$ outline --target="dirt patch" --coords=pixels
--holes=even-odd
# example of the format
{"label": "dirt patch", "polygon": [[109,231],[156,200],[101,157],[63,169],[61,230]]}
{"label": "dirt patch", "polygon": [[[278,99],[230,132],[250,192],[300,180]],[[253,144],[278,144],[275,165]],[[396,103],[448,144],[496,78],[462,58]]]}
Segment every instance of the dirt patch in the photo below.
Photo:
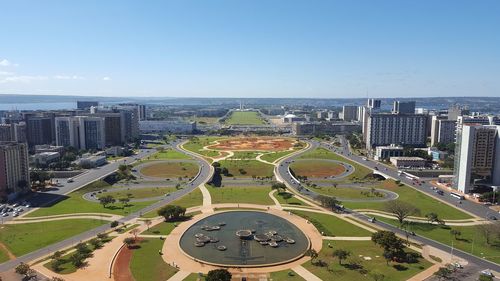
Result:
{"label": "dirt patch", "polygon": [[313,160],[311,161],[299,161],[293,164],[291,167],[296,174],[302,176],[306,176],[310,178],[321,178],[325,177],[338,176],[346,172],[346,170],[344,166],[338,163],[326,161]]}
{"label": "dirt patch", "polygon": [[207,147],[210,149],[221,150],[244,151],[248,150],[253,151],[280,151],[289,149],[293,147],[295,143],[295,141],[291,139],[283,138],[264,138],[251,137],[247,138],[238,138],[228,139],[217,141],[220,143],[213,145]]}
{"label": "dirt patch", "polygon": [[132,258],[132,250],[125,246],[120,251],[116,259],[114,264],[113,271],[114,280],[117,281],[135,281],[132,274],[130,270],[130,262]]}
{"label": "dirt patch", "polygon": [[7,255],[10,261],[11,260],[12,260],[16,259],[16,257],[6,246],[6,245],[1,242],[0,243],[0,250],[4,251]]}

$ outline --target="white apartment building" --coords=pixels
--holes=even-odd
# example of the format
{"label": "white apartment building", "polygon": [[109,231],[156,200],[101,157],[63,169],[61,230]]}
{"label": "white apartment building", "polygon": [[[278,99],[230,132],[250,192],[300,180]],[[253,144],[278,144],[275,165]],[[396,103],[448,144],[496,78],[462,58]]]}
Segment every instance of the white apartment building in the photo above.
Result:
{"label": "white apartment building", "polygon": [[80,149],[103,149],[105,146],[105,127],[104,118],[100,117],[82,116],[75,116],[71,117],[55,117],[56,135],[56,144],[59,146],[71,146]]}
{"label": "white apartment building", "polygon": [[433,116],[431,124],[431,146],[435,146],[439,143],[444,143],[446,144],[455,142],[456,126],[457,122],[454,120],[448,120],[446,116]]}
{"label": "white apartment building", "polygon": [[0,142],[0,196],[3,199],[11,199],[24,192],[29,189],[30,176],[29,178],[28,155],[27,144],[23,143],[7,142]]}
{"label": "white apartment building", "polygon": [[407,114],[408,115],[386,114],[370,114],[368,118],[364,135],[365,135],[366,149],[371,150],[377,146],[384,146],[393,144],[398,145],[407,145],[417,147],[422,147],[426,146],[427,132],[426,134],[427,116],[423,115]]}
{"label": "white apartment building", "polygon": [[457,135],[457,148],[455,158],[455,175],[454,188],[464,193],[468,193],[473,189],[475,184],[489,185],[494,186],[500,185],[500,126],[496,125],[469,125],[465,124]]}

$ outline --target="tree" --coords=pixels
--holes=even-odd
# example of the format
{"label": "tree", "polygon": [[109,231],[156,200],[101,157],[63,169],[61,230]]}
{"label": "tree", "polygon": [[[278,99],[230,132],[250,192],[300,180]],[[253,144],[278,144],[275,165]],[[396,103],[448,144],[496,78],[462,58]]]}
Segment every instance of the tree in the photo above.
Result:
{"label": "tree", "polygon": [[339,262],[339,265],[342,265],[342,260],[344,260],[352,254],[349,251],[341,249],[337,249],[333,252],[332,256],[338,258]]}
{"label": "tree", "polygon": [[281,196],[285,201],[288,205],[288,200],[292,198],[293,195],[291,193],[285,192],[286,193],[282,193]]}
{"label": "tree", "polygon": [[135,239],[132,237],[128,237],[124,239],[123,242],[123,243],[127,245],[128,249],[129,248],[135,243]]}
{"label": "tree", "polygon": [[99,199],[100,204],[102,204],[105,209],[107,205],[115,203],[116,201],[113,196],[109,195],[105,195],[107,196],[101,197]]}
{"label": "tree", "polygon": [[453,272],[447,267],[441,267],[433,274],[440,280],[445,280],[451,278],[451,276]]}
{"label": "tree", "polygon": [[205,279],[207,281],[230,281],[232,277],[232,274],[228,271],[225,269],[215,269],[217,270],[213,270],[209,271]]}
{"label": "tree", "polygon": [[281,190],[285,191],[286,189],[286,185],[284,183],[280,182],[273,182],[271,186],[271,187],[273,190],[277,190],[278,194]]}
{"label": "tree", "polygon": [[149,229],[149,228],[152,223],[153,222],[149,219],[145,219],[147,220],[144,220],[145,225],[146,223],[147,229],[148,231]]}
{"label": "tree", "polygon": [[185,216],[186,209],[184,207],[173,205],[168,205],[158,210],[158,215],[164,217],[166,221],[173,221],[178,220],[183,217]]}
{"label": "tree", "polygon": [[127,171],[128,168],[127,165],[121,164],[118,168],[120,172],[125,173],[123,172]]}
{"label": "tree", "polygon": [[404,253],[405,246],[404,241],[395,235],[395,233],[390,231],[379,231],[372,234],[371,240],[376,244],[380,246],[384,249],[384,257],[390,260],[395,259],[393,258],[401,259],[405,257],[405,251]]}
{"label": "tree", "polygon": [[313,264],[315,259],[319,256],[317,251],[314,249],[311,249],[307,250],[305,254],[306,256],[310,256],[311,258],[311,264]]}
{"label": "tree", "polygon": [[110,223],[110,226],[113,228],[117,227],[119,224],[119,222],[118,221],[114,221]]}
{"label": "tree", "polygon": [[335,211],[340,203],[335,197],[323,195],[317,195],[316,198],[317,202],[318,200],[322,206],[326,208],[331,209],[331,211]]}
{"label": "tree", "polygon": [[21,262],[15,269],[15,272],[18,274],[23,275],[27,278],[31,277],[29,275],[31,269],[29,265],[25,263]]}
{"label": "tree", "polygon": [[451,229],[450,232],[450,234],[454,236],[455,240],[461,235],[461,232],[459,230],[455,229]]}
{"label": "tree", "polygon": [[75,267],[80,268],[84,266],[85,264],[85,259],[86,257],[80,253],[78,252],[76,252],[70,256],[69,259],[69,260]]}
{"label": "tree", "polygon": [[400,227],[404,222],[406,218],[412,215],[416,215],[420,213],[419,209],[412,205],[406,202],[395,200],[391,201],[390,201],[385,204],[385,210],[395,215],[400,223]]}
{"label": "tree", "polygon": [[129,233],[133,235],[134,236],[134,240],[137,240],[137,235],[139,234],[140,230],[137,228],[133,228],[135,229],[132,229]]}

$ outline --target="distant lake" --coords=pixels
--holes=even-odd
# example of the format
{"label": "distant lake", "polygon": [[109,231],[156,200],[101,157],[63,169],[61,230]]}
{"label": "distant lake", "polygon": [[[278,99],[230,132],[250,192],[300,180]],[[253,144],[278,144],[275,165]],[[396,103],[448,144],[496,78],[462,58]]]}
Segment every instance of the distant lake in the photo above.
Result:
{"label": "distant lake", "polygon": [[71,109],[75,109],[76,107],[76,102],[69,102],[53,103],[46,102],[48,103],[43,103],[37,102],[39,103],[0,103],[0,110],[48,110]]}

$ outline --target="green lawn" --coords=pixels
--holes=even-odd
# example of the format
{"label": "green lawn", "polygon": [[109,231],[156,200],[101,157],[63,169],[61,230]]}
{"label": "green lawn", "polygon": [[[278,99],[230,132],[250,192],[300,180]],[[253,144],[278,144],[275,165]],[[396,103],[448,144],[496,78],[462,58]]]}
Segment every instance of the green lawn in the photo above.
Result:
{"label": "green lawn", "polygon": [[325,177],[329,178],[332,176],[337,176],[344,173],[347,170],[339,163],[337,163],[326,160],[318,159],[313,160],[304,160],[296,161],[289,166],[294,172],[296,176],[306,176],[309,178],[321,178]]}
{"label": "green lawn", "polygon": [[244,203],[266,205],[270,205],[274,204],[274,203],[268,194],[271,190],[270,186],[265,185],[259,186],[234,186],[214,187],[206,185],[210,192],[213,204],[224,203]]}
{"label": "green lawn", "polygon": [[272,163],[276,160],[280,158],[290,154],[295,151],[285,150],[287,151],[282,151],[270,153],[266,154],[261,157],[261,159]]}
{"label": "green lawn", "polygon": [[[350,199],[364,199],[368,200],[373,199],[378,199],[381,197],[377,197],[374,195],[368,196],[361,193],[362,191],[366,191],[370,192],[370,189],[364,190],[356,189],[347,187],[319,186],[315,188],[309,188],[311,189],[318,193],[319,193],[336,197]],[[370,185],[366,187],[371,187],[371,185]],[[362,183],[361,186],[363,186]]]}
{"label": "green lawn", "polygon": [[225,120],[225,124],[232,125],[261,125],[266,123],[264,121],[258,112],[250,111],[242,111],[244,112],[237,111],[233,111],[229,117]]}
{"label": "green lawn", "polygon": [[[406,185],[399,186],[392,180],[387,180],[374,187],[384,189],[386,189],[398,193],[399,197],[397,200],[405,201],[419,208],[422,217],[431,212],[437,213],[441,219],[470,219],[471,216],[455,208],[433,198]],[[365,209],[384,210],[384,202],[342,202],[346,207],[354,209]]]}
{"label": "green lawn", "polygon": [[233,151],[234,155],[230,158],[229,159],[233,158],[234,159],[254,159],[260,154],[259,152],[241,151]]}
{"label": "green lawn", "polygon": [[6,252],[2,249],[0,251],[0,263],[1,263],[5,262],[9,260],[9,258]]}
{"label": "green lawn", "polygon": [[[196,273],[191,273],[190,275],[183,279],[183,281],[198,281],[199,275]],[[201,280],[205,279],[203,278],[199,279]]]}
{"label": "green lawn", "polygon": [[326,214],[303,211],[292,210],[292,214],[293,213],[307,219],[316,226],[316,228],[326,236],[347,236],[362,237],[371,236],[371,232],[367,230],[354,225],[346,221],[331,215]]}
{"label": "green lawn", "polygon": [[68,219],[66,220],[60,220],[35,223],[17,224],[4,224],[0,230],[0,239],[10,250],[15,256],[20,256],[71,237],[109,222],[89,219]]}
{"label": "green lawn", "polygon": [[298,275],[298,274],[291,270],[283,270],[285,271],[273,272],[270,274],[270,278],[274,281],[305,281],[305,279]]}
{"label": "green lawn", "polygon": [[[481,232],[478,226],[446,226],[433,225],[426,223],[410,223],[408,229],[415,232],[417,235],[426,237],[437,241],[447,245],[451,246],[452,242],[454,247],[461,250],[500,264],[500,237],[494,238],[492,240],[491,245],[487,245],[485,237]],[[399,221],[382,217],[376,216],[378,220],[391,224],[395,226],[399,226]],[[461,235],[456,238],[449,232],[452,229],[461,231]]]}
{"label": "green lawn", "polygon": [[[318,259],[326,262],[328,266],[322,267],[314,265],[309,262],[304,263],[303,266],[322,280],[364,281],[369,281],[374,280],[371,274],[376,273],[382,274],[386,277],[382,280],[406,280],[431,266],[433,264],[421,258],[418,263],[411,264],[391,262],[388,266],[383,256],[383,249],[376,245],[370,241],[342,241],[342,243],[333,243],[333,248],[329,248],[328,245],[332,241],[324,241],[322,250],[320,251]],[[350,257],[339,266],[338,259],[332,257],[332,251],[339,248],[351,252]],[[346,265],[352,258],[360,262],[362,268],[358,269],[349,269]],[[364,260],[364,257],[370,257],[372,260]],[[412,251],[407,249],[407,252]]]}
{"label": "green lawn", "polygon": [[181,222],[162,222],[158,224],[152,227],[151,226],[149,230],[146,230],[142,233],[140,234],[151,235],[167,235]]}
{"label": "green lawn", "polygon": [[[255,160],[225,160],[218,162],[222,165],[220,166],[228,169],[230,174],[231,174],[235,177],[254,177],[252,176],[261,177],[272,177],[274,174],[274,166]],[[241,169],[245,172],[243,173],[239,170]]]}
{"label": "green lawn", "polygon": [[[296,197],[293,193],[287,192],[282,192],[278,193],[276,192],[272,195],[278,200],[280,204],[301,205],[308,205],[302,201],[296,198]],[[286,194],[291,194],[292,196],[290,199],[286,200],[282,197]]]}
{"label": "green lawn", "polygon": [[159,239],[145,239],[141,241],[139,249],[133,249],[130,265],[130,269],[135,281],[163,281],[167,280],[177,272],[177,269],[165,263],[162,258],[157,252],[162,249],[163,241]]}
{"label": "green lawn", "polygon": [[323,148],[317,148],[313,150],[305,153],[300,156],[299,159],[328,159],[335,160],[350,164],[350,165],[354,166],[355,170],[351,175],[346,178],[341,179],[343,180],[348,179],[348,180],[355,179],[362,179],[373,172],[369,169],[356,163],[344,158],[339,155],[328,150]]}
{"label": "green lawn", "polygon": [[140,173],[145,176],[151,177],[170,178],[179,178],[177,177],[189,178],[194,177],[199,171],[199,166],[194,162],[167,162],[160,161],[156,162],[150,162],[144,166],[140,167]]}
{"label": "green lawn", "polygon": [[168,193],[176,191],[176,187],[158,187],[144,188],[132,189],[128,190],[128,189],[124,187],[122,188],[111,189],[110,191],[99,194],[98,193],[98,197],[101,197],[109,195],[113,196],[115,198],[125,198],[129,197],[134,199],[149,198],[153,197],[162,196]]}
{"label": "green lawn", "polygon": [[[177,205],[181,206],[185,208],[193,207],[202,205],[203,203],[203,197],[201,191],[197,188],[188,194],[172,202],[171,205]],[[156,217],[158,216],[157,211],[157,209],[142,215],[143,218],[151,218]]]}
{"label": "green lawn", "polygon": [[120,202],[110,205],[105,208],[99,203],[90,201],[83,199],[82,195],[88,192],[99,190],[105,187],[110,187],[110,185],[103,181],[99,180],[88,185],[80,190],[70,193],[67,198],[49,207],[43,207],[26,215],[26,217],[31,217],[55,215],[77,213],[105,213],[123,215],[134,212],[154,203],[154,201],[128,203],[126,208]]}
{"label": "green lawn", "polygon": [[147,160],[161,160],[180,159],[191,159],[191,157],[185,154],[173,149],[164,149],[166,150],[161,150],[148,157],[147,156]]}
{"label": "green lawn", "polygon": [[216,124],[220,118],[221,117],[202,117],[192,116],[188,118],[186,118],[190,121],[194,121],[200,124]]}
{"label": "green lawn", "polygon": [[221,137],[192,137],[191,140],[184,144],[183,147],[185,149],[205,156],[210,157],[218,156],[219,152],[218,151],[210,150],[200,150],[205,146],[213,144],[213,142],[217,140],[222,139]]}

